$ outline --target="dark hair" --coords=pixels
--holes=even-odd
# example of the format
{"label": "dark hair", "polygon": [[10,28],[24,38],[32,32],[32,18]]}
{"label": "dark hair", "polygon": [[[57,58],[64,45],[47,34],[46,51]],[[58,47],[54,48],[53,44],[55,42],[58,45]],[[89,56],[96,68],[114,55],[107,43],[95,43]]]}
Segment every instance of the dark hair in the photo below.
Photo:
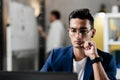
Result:
{"label": "dark hair", "polygon": [[75,18],[84,19],[88,19],[90,22],[91,28],[95,27],[94,26],[94,19],[91,14],[89,10],[90,9],[85,9],[87,8],[83,9],[78,9],[71,12],[69,16],[69,22],[70,24],[70,19]]}
{"label": "dark hair", "polygon": [[60,19],[61,17],[60,12],[56,10],[52,10],[54,11],[50,11],[52,12],[50,13],[56,17],[56,19]]}

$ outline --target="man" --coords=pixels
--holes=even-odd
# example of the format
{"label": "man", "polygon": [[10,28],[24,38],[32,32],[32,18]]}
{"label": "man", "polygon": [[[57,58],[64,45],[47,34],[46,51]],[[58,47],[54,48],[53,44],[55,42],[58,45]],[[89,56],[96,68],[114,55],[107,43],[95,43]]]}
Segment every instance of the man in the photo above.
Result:
{"label": "man", "polygon": [[62,71],[63,72],[76,72],[78,75],[78,80],[116,80],[115,75],[116,77],[116,68],[113,57],[108,53],[103,52],[96,48],[96,46],[95,42],[90,39],[94,37],[96,31],[94,28],[94,20],[90,13],[88,9],[81,9],[79,10],[74,10],[69,16],[69,36],[71,40],[73,46],[64,47],[64,48],[55,49],[51,52],[49,57],[45,64],[41,70],[41,72],[45,72],[49,71],[56,72]]}
{"label": "man", "polygon": [[51,24],[50,23],[50,27],[48,35],[43,31],[41,27],[39,27],[39,31],[42,36],[46,39],[46,52],[49,53],[52,49],[57,48],[63,47],[65,43],[64,44],[65,40],[65,36],[62,35],[65,35],[65,29],[62,22],[60,20],[61,16],[59,11],[54,10],[50,12],[49,20]]}

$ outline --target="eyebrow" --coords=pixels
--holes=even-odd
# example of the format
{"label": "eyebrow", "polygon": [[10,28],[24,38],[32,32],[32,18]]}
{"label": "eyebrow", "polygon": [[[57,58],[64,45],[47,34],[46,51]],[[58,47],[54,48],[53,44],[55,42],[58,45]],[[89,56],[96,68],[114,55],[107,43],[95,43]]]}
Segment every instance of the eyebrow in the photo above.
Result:
{"label": "eyebrow", "polygon": [[69,27],[71,29],[75,29],[77,28]]}
{"label": "eyebrow", "polygon": [[[79,29],[88,29],[86,27],[82,27]],[[68,28],[75,29],[77,28],[71,27]]]}
{"label": "eyebrow", "polygon": [[87,29],[87,27],[82,27],[79,29]]}

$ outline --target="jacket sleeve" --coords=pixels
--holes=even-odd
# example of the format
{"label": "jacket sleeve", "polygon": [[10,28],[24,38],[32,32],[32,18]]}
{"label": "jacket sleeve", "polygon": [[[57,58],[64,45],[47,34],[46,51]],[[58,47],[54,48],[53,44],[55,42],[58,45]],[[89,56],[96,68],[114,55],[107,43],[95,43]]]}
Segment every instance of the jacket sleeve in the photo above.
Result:
{"label": "jacket sleeve", "polygon": [[52,63],[53,58],[54,50],[52,50],[49,56],[44,65],[40,71],[41,72],[55,71],[54,70]]}
{"label": "jacket sleeve", "polygon": [[108,65],[107,72],[106,72],[110,80],[116,80],[116,66],[114,57],[112,56],[109,64]]}

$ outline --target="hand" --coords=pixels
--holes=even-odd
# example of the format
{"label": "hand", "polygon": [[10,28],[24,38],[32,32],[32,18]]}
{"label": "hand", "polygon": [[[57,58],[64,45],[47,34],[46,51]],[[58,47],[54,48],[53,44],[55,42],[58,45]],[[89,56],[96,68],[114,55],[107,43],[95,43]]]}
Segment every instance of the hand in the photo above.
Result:
{"label": "hand", "polygon": [[41,36],[45,38],[47,41],[47,37],[48,37],[44,30],[43,29],[41,25],[39,28],[38,26],[38,30]]}
{"label": "hand", "polygon": [[96,46],[95,42],[91,41],[85,41],[83,45],[83,49],[85,53],[85,55],[89,57],[91,59],[93,59],[100,56],[98,55]]}

